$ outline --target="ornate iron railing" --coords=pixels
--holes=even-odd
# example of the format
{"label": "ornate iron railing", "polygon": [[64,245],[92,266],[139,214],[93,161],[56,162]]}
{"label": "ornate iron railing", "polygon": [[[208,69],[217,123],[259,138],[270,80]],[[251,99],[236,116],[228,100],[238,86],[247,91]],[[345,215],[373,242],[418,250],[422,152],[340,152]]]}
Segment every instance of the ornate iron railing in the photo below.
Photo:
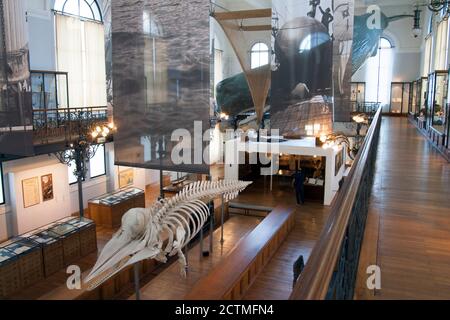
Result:
{"label": "ornate iron railing", "polygon": [[374,174],[378,141],[380,132],[382,111],[380,107],[375,115],[362,147],[358,153],[348,177],[346,178],[337,198],[332,207],[330,215],[305,267],[294,287],[291,299],[306,299],[310,300],[333,299],[353,299],[359,260],[359,256],[364,232]]}
{"label": "ornate iron railing", "polygon": [[33,118],[34,140],[34,144],[47,144],[61,141],[65,141],[69,142],[77,138],[80,132],[86,132],[92,127],[104,125],[109,122],[107,107],[89,107],[85,108],[65,108],[38,110],[33,110]]}

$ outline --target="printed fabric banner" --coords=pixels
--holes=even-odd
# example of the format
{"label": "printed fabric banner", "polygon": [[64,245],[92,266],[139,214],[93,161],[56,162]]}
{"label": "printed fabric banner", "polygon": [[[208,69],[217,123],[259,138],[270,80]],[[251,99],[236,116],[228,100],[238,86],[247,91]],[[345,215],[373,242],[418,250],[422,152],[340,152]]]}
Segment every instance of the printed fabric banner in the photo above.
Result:
{"label": "printed fabric banner", "polygon": [[332,0],[273,0],[272,4],[273,16],[273,44],[275,55],[272,71],[271,100],[271,129],[280,129],[280,134],[288,138],[298,138],[330,133],[332,129],[333,107],[333,86],[332,82],[333,56],[333,25],[334,17],[333,13]]}
{"label": "printed fabric banner", "polygon": [[14,155],[19,156],[28,156],[33,155],[32,130],[32,113],[28,37],[26,18],[26,0],[0,0],[0,115],[0,154]]}
{"label": "printed fabric banner", "polygon": [[117,165],[197,173],[209,173],[209,166],[204,161],[210,157],[203,155],[209,136],[203,133],[210,128],[210,2],[206,0],[183,1],[179,0],[137,0],[131,2],[127,0],[116,0],[111,2],[112,8],[112,43],[114,120],[118,129],[115,139],[115,160]]}

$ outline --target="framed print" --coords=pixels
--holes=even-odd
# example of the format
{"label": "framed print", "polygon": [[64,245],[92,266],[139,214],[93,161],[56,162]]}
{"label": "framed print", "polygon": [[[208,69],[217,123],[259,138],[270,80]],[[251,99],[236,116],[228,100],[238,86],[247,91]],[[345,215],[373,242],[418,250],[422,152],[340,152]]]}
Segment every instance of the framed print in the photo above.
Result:
{"label": "framed print", "polygon": [[41,176],[41,185],[42,197],[44,202],[47,201],[52,200],[54,197],[54,192],[53,185],[52,174],[46,174],[48,175]]}
{"label": "framed print", "polygon": [[339,173],[339,172],[343,165],[344,159],[344,155],[343,150],[341,150],[336,154],[335,159],[335,175],[336,177]]}
{"label": "framed print", "polygon": [[40,203],[39,181],[39,177],[34,177],[32,178],[22,180],[23,202],[24,208],[27,208],[36,205]]}
{"label": "framed print", "polygon": [[134,182],[134,169],[126,169],[128,170],[120,171],[119,172],[119,187],[120,189],[133,184]]}

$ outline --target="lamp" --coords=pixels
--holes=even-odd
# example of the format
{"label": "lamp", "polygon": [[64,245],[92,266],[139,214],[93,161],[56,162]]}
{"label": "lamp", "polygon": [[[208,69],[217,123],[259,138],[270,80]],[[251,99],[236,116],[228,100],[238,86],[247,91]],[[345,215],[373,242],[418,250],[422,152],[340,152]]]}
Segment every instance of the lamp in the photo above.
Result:
{"label": "lamp", "polygon": [[442,9],[450,3],[450,1],[446,0],[431,0],[429,4],[428,3],[428,8],[430,11],[437,12],[441,11]]}
{"label": "lamp", "polygon": [[416,8],[414,11],[414,23],[412,32],[414,37],[416,38],[420,36],[422,32],[420,24],[421,12],[422,11],[418,9],[418,7],[416,7]]}
{"label": "lamp", "polygon": [[75,163],[74,174],[77,178],[79,201],[79,212],[81,219],[84,215],[83,195],[82,186],[82,181],[85,179],[87,171],[86,163],[95,156],[99,143],[104,143],[109,135],[112,134],[116,127],[113,122],[106,124],[102,124],[97,120],[88,117],[85,111],[81,110],[76,112],[74,120],[79,124],[76,126],[72,126],[77,129],[70,134],[71,140],[66,142],[67,150],[60,151],[54,154],[61,163],[71,166],[72,163]]}

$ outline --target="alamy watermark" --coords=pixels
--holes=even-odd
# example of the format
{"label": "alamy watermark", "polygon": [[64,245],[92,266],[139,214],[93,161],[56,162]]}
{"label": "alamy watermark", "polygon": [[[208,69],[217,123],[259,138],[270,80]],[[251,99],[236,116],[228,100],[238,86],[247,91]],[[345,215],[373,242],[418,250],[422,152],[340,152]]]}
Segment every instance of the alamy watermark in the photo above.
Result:
{"label": "alamy watermark", "polygon": [[[171,160],[174,165],[200,165],[202,164],[211,165],[211,147],[219,148],[218,156],[213,162],[217,164],[232,165],[246,164],[255,165],[259,164],[261,167],[261,175],[271,175],[278,170],[278,160],[280,153],[280,138],[278,129],[262,129],[258,131],[251,129],[246,131],[239,129],[235,130],[231,129],[227,129],[224,133],[219,133],[213,129],[209,129],[203,132],[201,120],[194,122],[193,137],[189,130],[185,129],[175,129],[171,135],[171,141],[176,143],[171,152]],[[248,160],[244,155],[248,153]],[[218,134],[218,138],[213,136]],[[213,146],[213,140],[216,140]]]}

